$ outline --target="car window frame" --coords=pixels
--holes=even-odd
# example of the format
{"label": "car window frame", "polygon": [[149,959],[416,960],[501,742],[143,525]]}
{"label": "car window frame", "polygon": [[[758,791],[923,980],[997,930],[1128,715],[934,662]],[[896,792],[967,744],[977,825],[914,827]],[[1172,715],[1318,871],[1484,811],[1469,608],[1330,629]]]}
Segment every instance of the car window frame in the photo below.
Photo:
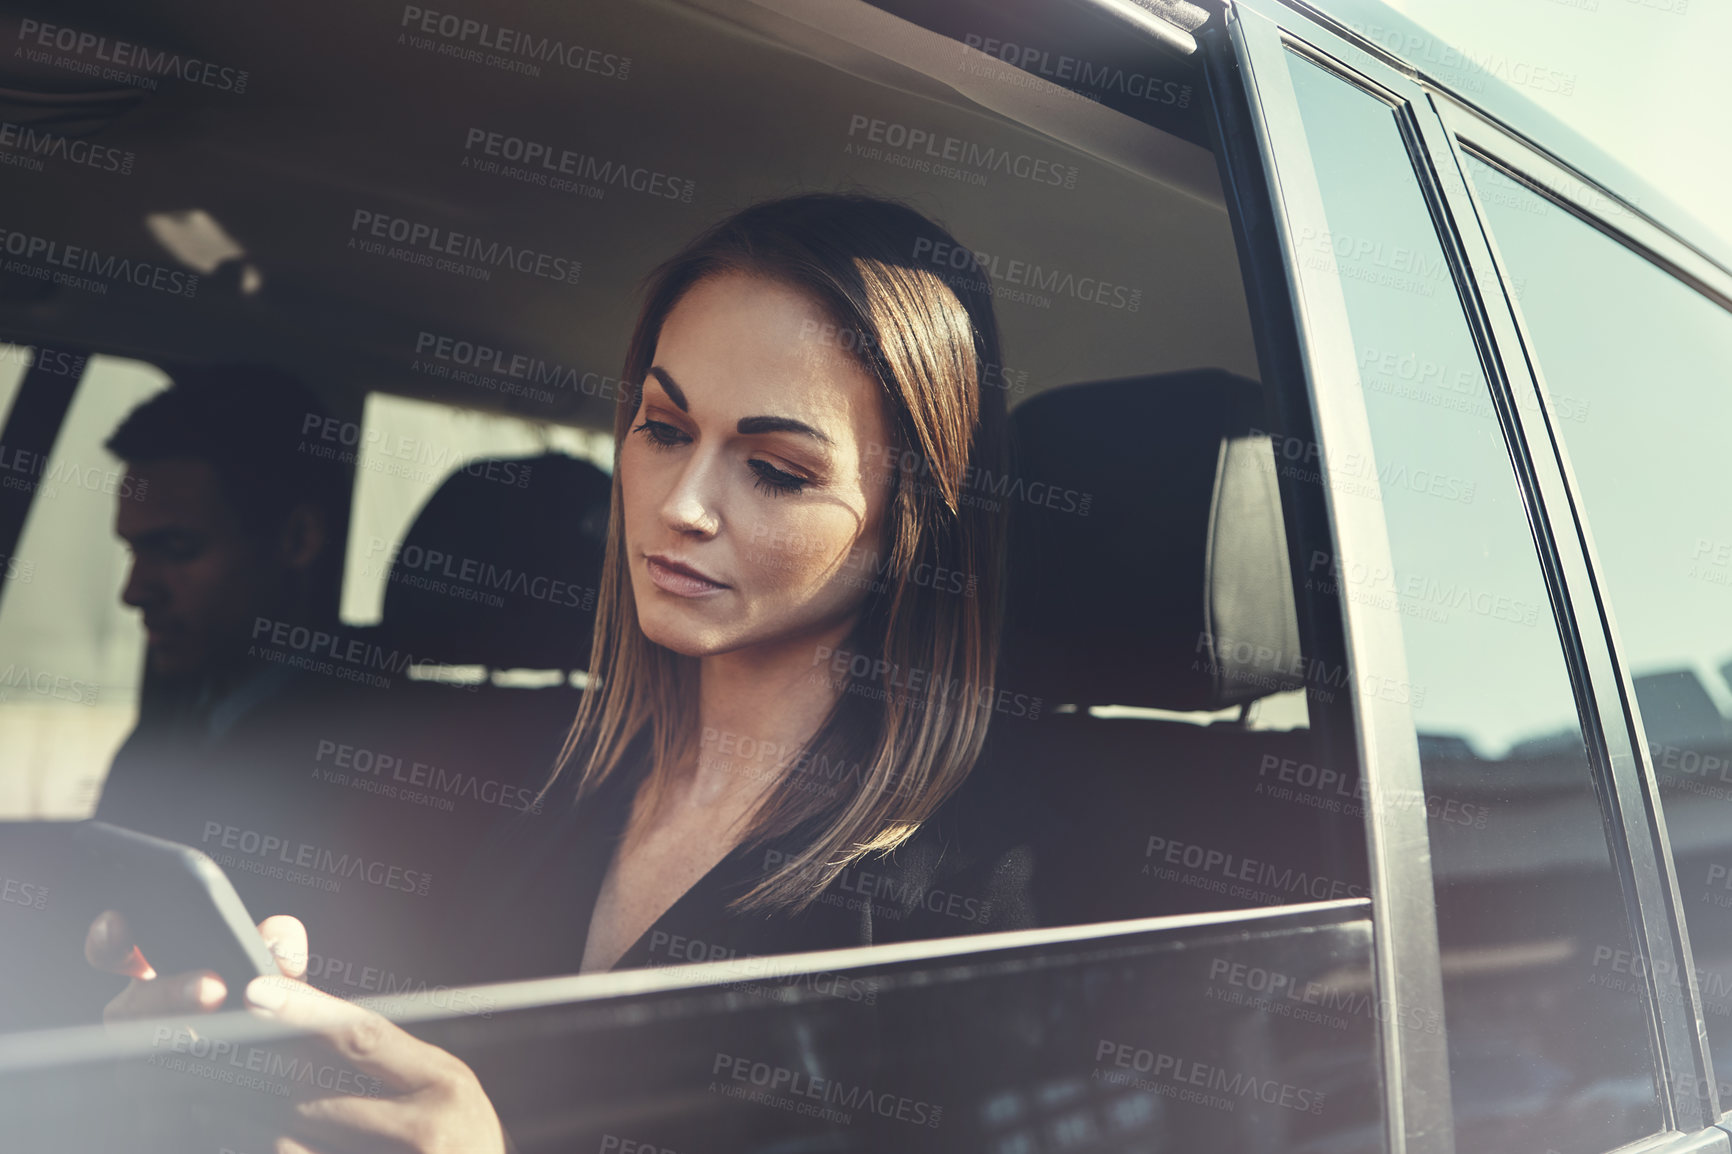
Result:
{"label": "car window frame", "polygon": [[[1646,1150],[1726,1149],[1727,1133],[1713,1128],[1719,1110],[1658,795],[1633,708],[1634,696],[1599,589],[1598,571],[1546,394],[1464,169],[1459,132],[1517,140],[1485,114],[1297,0],[1231,0],[1225,12],[1248,88],[1278,230],[1324,459],[1357,454],[1371,460],[1369,431],[1338,281],[1331,302],[1304,301],[1297,278],[1297,229],[1324,226],[1320,197],[1285,61],[1291,50],[1390,105],[1406,139],[1419,187],[1431,208],[1516,470],[1576,693],[1610,849],[1649,976],[1645,996],[1667,1130],[1636,1143]],[[1398,1004],[1442,1005],[1441,971],[1424,818],[1366,805],[1380,987]],[[1446,1038],[1416,1038],[1385,1022],[1391,1150],[1453,1150]],[[1420,789],[1417,737],[1406,705],[1361,697],[1363,773],[1371,790]],[[1352,666],[1406,679],[1406,659],[1399,628],[1354,607],[1342,596]],[[1340,559],[1389,568],[1388,533],[1379,515],[1346,515],[1352,506],[1329,493]],[[1672,243],[1677,264],[1710,283],[1721,267],[1581,174],[1570,171],[1580,195],[1621,205],[1657,239]],[[1687,1003],[1659,996],[1654,970],[1690,975]]]}
{"label": "car window frame", "polygon": [[[1649,974],[1650,986],[1664,981],[1690,1038],[1706,1039],[1704,1015],[1683,904],[1650,748],[1636,702],[1632,675],[1611,604],[1604,595],[1599,556],[1559,422],[1551,406],[1543,367],[1518,301],[1518,281],[1505,265],[1479,192],[1468,179],[1465,189],[1490,257],[1487,282],[1502,297],[1510,315],[1510,348],[1518,353],[1539,394],[1534,426],[1535,443],[1552,457],[1591,581],[1589,592],[1606,647],[1607,724],[1620,723],[1629,745],[1619,776],[1620,787],[1645,807],[1655,854],[1653,913],[1666,914],[1678,979]],[[1720,307],[1732,312],[1732,270],[1627,199],[1516,131],[1492,121],[1470,103],[1442,91],[1433,96],[1458,166],[1465,178],[1467,156],[1485,163]],[[1727,1118],[1732,1102],[1722,1101],[1707,1045],[1698,1041],[1699,1058],[1696,1070],[1710,1123]]]}

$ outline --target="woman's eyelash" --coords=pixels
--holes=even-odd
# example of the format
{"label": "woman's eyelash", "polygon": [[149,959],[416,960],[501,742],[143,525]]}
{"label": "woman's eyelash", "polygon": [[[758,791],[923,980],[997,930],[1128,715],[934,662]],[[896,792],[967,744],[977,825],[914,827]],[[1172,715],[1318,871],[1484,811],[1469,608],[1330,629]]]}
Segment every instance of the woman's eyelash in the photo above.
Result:
{"label": "woman's eyelash", "polygon": [[799,492],[808,482],[804,479],[776,468],[767,462],[759,460],[750,460],[749,464],[755,474],[754,486],[760,490],[775,496]]}
{"label": "woman's eyelash", "polygon": [[[754,474],[754,487],[775,496],[799,492],[809,483],[806,479],[777,468],[765,461],[753,459],[747,462]],[[691,439],[676,427],[665,422],[646,419],[630,430],[634,433],[642,433],[651,444],[661,448],[672,448],[687,442]]]}
{"label": "woman's eyelash", "polygon": [[631,430],[635,433],[643,433],[649,442],[659,447],[672,447],[682,443],[686,438],[677,428],[664,422],[645,419],[642,423]]}

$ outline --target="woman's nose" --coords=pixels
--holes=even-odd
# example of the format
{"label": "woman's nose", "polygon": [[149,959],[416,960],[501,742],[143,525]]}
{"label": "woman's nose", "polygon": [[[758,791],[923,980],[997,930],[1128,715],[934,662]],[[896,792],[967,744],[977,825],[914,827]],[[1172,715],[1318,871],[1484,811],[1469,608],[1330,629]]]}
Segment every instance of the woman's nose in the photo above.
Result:
{"label": "woman's nose", "polygon": [[719,479],[716,475],[718,463],[705,454],[693,454],[679,474],[663,505],[662,514],[666,525],[679,532],[712,537],[722,524],[718,508],[716,486]]}

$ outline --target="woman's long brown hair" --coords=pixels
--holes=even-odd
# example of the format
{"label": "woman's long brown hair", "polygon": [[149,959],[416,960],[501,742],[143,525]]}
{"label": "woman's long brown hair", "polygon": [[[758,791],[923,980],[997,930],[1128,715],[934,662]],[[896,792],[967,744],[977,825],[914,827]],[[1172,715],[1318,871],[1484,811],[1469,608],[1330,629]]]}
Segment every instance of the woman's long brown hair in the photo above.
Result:
{"label": "woman's long brown hair", "polygon": [[[1007,467],[1004,394],[986,376],[1003,377],[986,276],[949,234],[906,205],[864,196],[816,194],[757,204],[719,223],[654,271],[628,348],[614,430],[616,451],[630,431],[663,322],[687,291],[709,276],[740,272],[772,279],[806,293],[835,321],[837,340],[883,387],[896,444],[883,454],[895,475],[888,523],[889,558],[871,569],[873,579],[846,650],[814,655],[814,670],[842,689],[838,702],[749,820],[746,844],[792,835],[793,848],[736,906],[801,909],[858,858],[899,845],[961,785],[980,754],[994,702],[1005,552],[1003,499],[989,496]],[[579,772],[570,800],[576,805],[622,768],[630,748],[647,735],[650,801],[662,796],[671,773],[698,753],[696,661],[648,641],[640,629],[623,545],[621,484],[616,472],[590,668],[592,678],[543,796],[570,766]],[[968,592],[931,580],[940,572],[966,574]]]}

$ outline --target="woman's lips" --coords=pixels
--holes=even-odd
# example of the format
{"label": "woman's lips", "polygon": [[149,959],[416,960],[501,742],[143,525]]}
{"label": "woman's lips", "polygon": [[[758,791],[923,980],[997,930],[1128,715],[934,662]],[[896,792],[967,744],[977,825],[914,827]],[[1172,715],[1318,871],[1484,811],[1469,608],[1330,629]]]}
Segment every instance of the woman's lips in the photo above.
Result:
{"label": "woman's lips", "polygon": [[646,568],[651,580],[658,588],[677,596],[692,598],[716,593],[726,590],[728,586],[705,577],[690,568],[654,555],[646,555]]}

